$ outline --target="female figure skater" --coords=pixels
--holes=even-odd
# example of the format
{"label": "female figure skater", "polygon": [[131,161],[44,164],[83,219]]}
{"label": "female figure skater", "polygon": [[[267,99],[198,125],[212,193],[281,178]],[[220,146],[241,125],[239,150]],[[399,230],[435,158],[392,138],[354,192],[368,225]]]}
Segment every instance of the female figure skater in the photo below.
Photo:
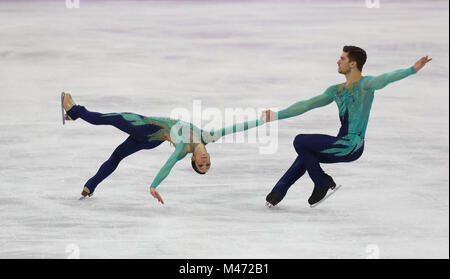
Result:
{"label": "female figure skater", "polygon": [[156,191],[156,187],[168,176],[171,170],[176,163],[185,157],[188,153],[192,153],[191,162],[192,167],[198,174],[205,174],[211,166],[210,155],[207,151],[205,146],[209,143],[217,141],[222,136],[256,127],[264,123],[262,119],[253,121],[249,121],[209,132],[202,130],[190,123],[174,119],[158,117],[148,117],[132,113],[116,113],[104,114],[89,111],[83,106],[76,105],[72,98],[71,94],[66,93],[62,93],[61,100],[64,114],[63,120],[75,120],[80,118],[93,125],[111,125],[130,135],[124,142],[117,147],[108,160],[104,162],[96,174],[87,181],[82,191],[82,198],[92,196],[97,186],[116,169],[122,159],[138,151],[145,149],[152,149],[158,146],[165,141],[169,141],[175,146],[175,150],[160,170],[151,185],[150,190],[151,195],[164,205],[164,202],[160,194]]}

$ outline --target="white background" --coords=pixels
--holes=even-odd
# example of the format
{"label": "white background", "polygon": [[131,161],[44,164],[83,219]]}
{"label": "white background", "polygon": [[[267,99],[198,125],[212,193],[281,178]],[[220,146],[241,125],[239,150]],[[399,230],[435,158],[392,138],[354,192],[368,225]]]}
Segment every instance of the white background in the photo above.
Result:
{"label": "white background", "polygon": [[[378,9],[368,9],[364,0],[350,1],[81,1],[80,9],[68,9],[64,1],[0,1],[0,258],[7,258],[311,258],[449,258],[449,109],[448,105],[449,73],[448,1],[381,1]],[[430,55],[434,60],[419,73],[376,92],[366,137],[365,153],[357,162],[323,165],[324,170],[343,186],[339,192],[318,208],[310,209],[306,202],[314,187],[307,174],[296,183],[278,207],[270,210],[264,207],[265,197],[297,156],[291,142],[298,133],[337,134],[339,127],[338,110],[334,104],[279,122],[278,153],[260,155],[258,144],[213,144],[207,147],[212,157],[212,168],[206,176],[197,175],[190,167],[189,156],[177,164],[170,175],[158,188],[167,204],[160,205],[147,193],[150,183],[173,149],[167,142],[153,150],[139,152],[125,159],[114,173],[98,187],[93,198],[83,201],[77,200],[84,184],[127,136],[115,128],[89,125],[81,120],[62,126],[59,99],[60,91],[71,92],[76,102],[93,111],[106,112],[133,112],[150,116],[168,116],[175,107],[191,109],[194,100],[201,100],[204,108],[281,108],[322,93],[328,86],[346,80],[337,71],[337,61],[344,45],[358,45],[368,52],[368,60],[362,74],[373,75],[411,66],[420,56]]]}

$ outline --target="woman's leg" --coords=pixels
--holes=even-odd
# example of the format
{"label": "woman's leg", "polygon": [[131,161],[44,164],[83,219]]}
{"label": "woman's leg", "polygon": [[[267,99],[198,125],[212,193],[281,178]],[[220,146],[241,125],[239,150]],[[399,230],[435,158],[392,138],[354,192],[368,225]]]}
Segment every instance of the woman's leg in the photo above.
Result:
{"label": "woman's leg", "polygon": [[156,132],[161,129],[161,127],[147,123],[144,121],[142,116],[132,113],[117,113],[103,114],[101,113],[88,111],[84,106],[75,105],[66,113],[74,120],[80,118],[91,124],[96,125],[109,125],[113,126],[122,131],[128,134],[132,137],[137,141],[147,141],[147,136]]}
{"label": "woman's leg", "polygon": [[95,190],[97,186],[113,172],[115,171],[121,161],[126,157],[138,151],[145,149],[152,149],[160,145],[164,141],[141,142],[137,141],[130,136],[120,145],[116,148],[108,160],[102,164],[98,171],[92,178],[87,181],[85,185],[89,190],[88,194],[92,194]]}
{"label": "woman's leg", "polygon": [[98,171],[92,178],[87,181],[85,185],[89,190],[91,195],[95,191],[96,187],[116,169],[120,162],[122,160],[126,157],[142,149],[144,149],[144,145],[142,143],[138,142],[131,137],[128,137],[125,141],[116,148],[108,160],[102,164]]}
{"label": "woman's leg", "polygon": [[133,125],[118,114],[110,117],[104,117],[106,114],[95,112],[88,111],[84,106],[76,105],[70,109],[67,113],[73,120],[80,118],[89,123],[95,125],[110,125],[115,127],[131,135],[133,132]]}

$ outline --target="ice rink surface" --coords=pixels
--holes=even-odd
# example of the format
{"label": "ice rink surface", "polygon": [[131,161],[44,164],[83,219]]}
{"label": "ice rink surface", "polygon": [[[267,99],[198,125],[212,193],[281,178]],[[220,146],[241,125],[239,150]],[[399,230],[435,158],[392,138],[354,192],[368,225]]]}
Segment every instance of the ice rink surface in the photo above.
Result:
{"label": "ice rink surface", "polygon": [[[378,258],[449,258],[449,1],[380,1],[380,8],[367,8],[366,1],[81,1],[80,8],[70,9],[61,1],[0,1],[0,258]],[[307,200],[314,187],[307,173],[293,186],[284,200],[275,209],[264,208],[265,196],[297,156],[291,142],[298,133],[319,133],[336,135],[340,127],[337,106],[333,104],[278,123],[278,151],[273,154],[261,154],[256,143],[208,144],[213,166],[207,175],[201,177],[191,170],[189,156],[176,165],[171,174],[157,189],[167,204],[160,205],[148,193],[149,185],[174,148],[166,143],[153,150],[139,152],[125,159],[114,173],[98,187],[94,198],[78,201],[82,186],[127,136],[113,127],[93,126],[81,120],[62,125],[58,98],[61,91],[71,92],[76,102],[96,112],[133,112],[151,116],[168,116],[176,107],[192,110],[193,100],[201,100],[203,108],[283,108],[321,93],[330,85],[346,81],[337,71],[337,61],[344,45],[358,45],[369,53],[363,75],[375,75],[410,66],[422,56],[429,55],[434,58],[422,71],[376,92],[366,136],[365,152],[357,162],[321,165],[343,188],[319,207],[310,210]]]}

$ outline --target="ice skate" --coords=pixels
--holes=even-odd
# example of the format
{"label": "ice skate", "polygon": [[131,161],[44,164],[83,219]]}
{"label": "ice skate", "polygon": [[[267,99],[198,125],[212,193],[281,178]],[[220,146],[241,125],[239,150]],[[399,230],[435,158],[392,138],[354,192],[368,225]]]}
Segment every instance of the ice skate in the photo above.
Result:
{"label": "ice skate", "polygon": [[84,187],[82,192],[81,193],[82,197],[81,195],[80,200],[82,200],[88,197],[90,197],[94,194],[88,189],[90,188]]}
{"label": "ice skate", "polygon": [[[342,185],[336,186],[336,185],[331,176],[328,176],[328,184],[325,186],[319,187],[321,186],[315,186],[312,194],[308,200],[308,204],[309,203],[311,208],[315,207],[326,199],[338,190],[341,186]],[[331,192],[327,195],[329,189],[333,191]]]}
{"label": "ice skate", "polygon": [[269,209],[270,208],[278,204],[278,203],[285,197],[280,194],[276,192],[272,192],[268,194],[266,198],[266,205]]}
{"label": "ice skate", "polygon": [[65,121],[68,120],[72,120],[68,114],[66,112],[70,110],[74,105],[76,105],[72,98],[71,94],[69,93],[62,92],[61,95],[61,101],[62,117],[63,125],[65,125]]}

